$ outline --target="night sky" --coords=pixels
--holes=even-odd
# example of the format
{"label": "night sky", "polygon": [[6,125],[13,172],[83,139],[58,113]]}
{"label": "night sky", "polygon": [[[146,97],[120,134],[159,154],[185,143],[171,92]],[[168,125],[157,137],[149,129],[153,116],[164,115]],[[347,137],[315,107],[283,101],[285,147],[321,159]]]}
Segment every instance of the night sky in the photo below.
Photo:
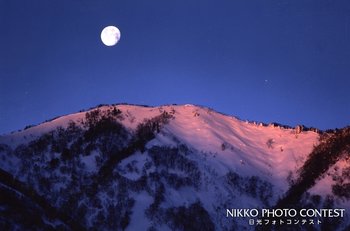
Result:
{"label": "night sky", "polygon": [[[6,133],[62,115],[77,112],[100,104],[125,103],[155,106],[165,104],[196,104],[210,107],[220,112],[244,119],[265,122],[276,122],[292,126],[302,124],[323,129],[342,127],[350,124],[350,1],[294,0],[243,0],[239,1],[227,0],[196,1],[182,0],[171,1],[163,0],[110,0],[106,1],[88,0],[0,0],[0,134]],[[107,25],[116,25],[121,31],[121,39],[115,47],[104,46],[100,39],[101,30]]]}

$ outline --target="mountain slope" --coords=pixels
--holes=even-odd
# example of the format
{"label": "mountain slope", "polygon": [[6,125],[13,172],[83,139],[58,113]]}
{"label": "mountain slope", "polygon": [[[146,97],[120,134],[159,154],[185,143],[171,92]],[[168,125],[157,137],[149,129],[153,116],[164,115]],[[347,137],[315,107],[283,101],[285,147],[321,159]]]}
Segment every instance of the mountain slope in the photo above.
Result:
{"label": "mountain slope", "polygon": [[[275,126],[244,122],[236,118],[224,115],[207,108],[191,105],[176,106],[148,107],[129,105],[101,106],[89,111],[60,117],[16,133],[0,137],[0,147],[1,169],[12,175],[16,180],[27,183],[38,195],[42,196],[61,213],[68,213],[70,218],[86,229],[126,230],[228,230],[253,229],[245,219],[226,218],[226,209],[235,208],[256,208],[273,207],[298,179],[300,170],[310,158],[309,154],[320,144],[319,133]],[[350,162],[345,158],[338,158],[322,174],[325,178],[319,177],[312,188],[305,189],[298,201],[305,203],[310,200],[309,194],[320,195],[320,202],[314,207],[321,207],[331,195],[334,206],[350,208],[349,198],[340,193],[333,193],[332,184],[337,183],[341,189],[348,186],[346,171]],[[64,221],[52,221],[59,218],[44,217],[42,222],[55,228]],[[330,171],[337,166],[337,175]],[[328,178],[328,176],[337,176],[336,181]],[[11,225],[5,218],[1,222]],[[345,221],[339,228],[343,228],[347,225]],[[9,187],[2,182],[2,188]],[[69,230],[69,225],[64,227]]]}

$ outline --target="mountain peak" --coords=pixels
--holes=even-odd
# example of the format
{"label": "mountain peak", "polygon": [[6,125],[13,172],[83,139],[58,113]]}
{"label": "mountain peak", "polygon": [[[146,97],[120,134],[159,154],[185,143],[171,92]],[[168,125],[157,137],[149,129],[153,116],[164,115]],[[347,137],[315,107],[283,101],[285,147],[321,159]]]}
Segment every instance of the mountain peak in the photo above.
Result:
{"label": "mountain peak", "polygon": [[[234,221],[218,214],[224,214],[227,208],[254,208],[271,207],[297,184],[301,172],[307,176],[313,170],[303,170],[315,165],[315,158],[324,158],[324,151],[330,148],[324,144],[336,142],[337,138],[327,138],[327,142],[320,143],[320,133],[285,127],[274,124],[267,126],[261,123],[252,123],[219,113],[209,108],[187,104],[183,105],[167,105],[156,107],[122,104],[115,105],[103,105],[81,112],[60,117],[16,133],[0,137],[0,180],[7,187],[0,189],[7,195],[9,187],[19,192],[12,200],[26,204],[24,210],[37,214],[41,212],[29,205],[36,204],[46,213],[51,214],[50,210],[54,211],[55,216],[50,218],[44,216],[43,220],[54,220],[68,229],[75,227],[96,228],[107,230],[123,229],[136,230],[144,230],[146,226],[150,229],[185,229],[210,227],[219,230],[248,228],[248,223],[244,220]],[[344,183],[348,182],[346,173],[348,166],[344,158],[328,166],[326,170],[313,178],[316,185],[303,188],[303,194],[312,193],[321,197],[319,206],[327,201],[328,195],[344,199],[349,194],[343,193]],[[184,216],[193,218],[199,214],[202,222],[186,223],[177,219]],[[336,200],[336,205],[348,208],[347,201]],[[339,170],[335,173],[329,166],[336,166]],[[71,214],[70,219],[60,214]],[[336,161],[341,157],[335,151]],[[70,220],[75,220],[78,224],[70,224]],[[6,208],[11,209],[11,204],[6,204]],[[306,197],[302,199],[310,202],[310,198]],[[338,181],[332,182],[332,176]],[[340,138],[346,140],[347,136]]]}

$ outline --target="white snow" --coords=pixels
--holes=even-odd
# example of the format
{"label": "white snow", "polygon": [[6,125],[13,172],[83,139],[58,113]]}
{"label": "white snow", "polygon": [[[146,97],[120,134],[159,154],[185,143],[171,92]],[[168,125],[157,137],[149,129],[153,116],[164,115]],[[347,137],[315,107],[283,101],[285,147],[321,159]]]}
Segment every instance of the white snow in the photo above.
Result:
{"label": "white snow", "polygon": [[[193,192],[193,188],[183,187],[177,190],[167,187],[165,192],[167,200],[161,206],[180,206],[195,202],[199,197],[207,211],[213,211],[213,207],[222,209],[226,204],[235,204],[236,208],[254,208],[264,206],[259,199],[255,199],[227,186],[224,179],[226,174],[231,171],[238,173],[242,177],[256,176],[273,184],[274,188],[273,202],[283,195],[289,187],[287,180],[288,175],[295,172],[300,168],[311,152],[314,146],[318,145],[319,133],[309,131],[296,134],[296,129],[289,129],[242,121],[234,117],[221,114],[207,108],[187,104],[185,105],[170,105],[158,107],[147,107],[131,105],[115,105],[121,110],[124,119],[120,121],[127,129],[133,131],[145,120],[159,115],[165,111],[175,116],[170,120],[156,136],[156,138],[147,144],[147,149],[157,145],[175,147],[180,144],[185,144],[192,150],[188,158],[196,162],[203,175],[201,179],[203,183],[197,191]],[[59,126],[66,127],[70,121],[78,122],[83,120],[86,112],[64,116],[28,129],[23,131],[0,137],[0,143],[7,143],[13,147],[22,142],[29,142],[22,137],[36,137]],[[128,230],[144,230],[153,225],[145,218],[144,211],[154,200],[147,192],[143,191],[134,195],[135,205]],[[119,163],[118,167],[122,170],[120,174],[132,180],[137,180],[142,174],[143,165],[151,159],[147,153],[138,152]],[[332,178],[327,176],[317,183],[310,191],[312,193],[326,195],[331,193]],[[81,159],[89,171],[96,171],[95,159],[96,153]],[[102,111],[109,109],[111,105],[98,108]],[[350,207],[349,202],[339,205]],[[148,171],[155,171],[154,166]],[[179,170],[178,177],[182,174]],[[210,214],[214,217],[218,214]],[[173,170],[168,172],[177,173]],[[165,229],[169,227],[161,227]]]}
{"label": "white snow", "polygon": [[99,154],[96,150],[94,151],[89,155],[87,156],[82,156],[81,158],[82,164],[83,162],[86,167],[86,170],[89,172],[96,172],[97,170],[96,161],[96,157],[100,155]]}
{"label": "white snow", "polygon": [[134,208],[133,209],[133,213],[131,216],[131,221],[132,221],[129,225],[126,230],[128,231],[139,230],[147,230],[150,225],[151,227],[151,224],[145,216],[144,213],[145,209],[153,202],[153,199],[149,194],[144,191],[143,191],[134,196],[135,202]]}
{"label": "white snow", "polygon": [[[156,139],[150,142],[147,147],[159,144],[170,146],[176,145],[177,140],[199,151],[203,151],[208,156],[207,160],[221,176],[233,169],[243,175],[256,175],[273,180],[284,191],[288,186],[286,181],[289,171],[295,171],[304,162],[307,156],[311,151],[314,145],[318,144],[318,134],[314,132],[303,132],[297,135],[294,129],[287,129],[270,126],[262,126],[256,123],[250,123],[242,121],[231,116],[224,115],[207,108],[187,104],[185,105],[169,105],[158,107],[147,107],[131,105],[116,105],[117,108],[122,111],[123,118],[122,124],[129,129],[135,130],[138,124],[143,122],[146,118],[152,118],[166,111],[170,113],[174,111],[175,118],[157,135]],[[71,120],[78,123],[84,120],[86,112],[79,112],[79,113],[63,116],[22,131],[3,136],[0,136],[0,143],[5,143],[13,147],[21,143],[25,143],[37,137],[46,132],[53,130],[58,126],[66,127]],[[94,155],[81,159],[90,170],[95,169],[94,160]],[[113,108],[113,106],[103,106],[98,109],[102,111]],[[270,138],[272,141],[272,147],[268,147],[267,143]],[[229,146],[222,150],[222,144]]]}

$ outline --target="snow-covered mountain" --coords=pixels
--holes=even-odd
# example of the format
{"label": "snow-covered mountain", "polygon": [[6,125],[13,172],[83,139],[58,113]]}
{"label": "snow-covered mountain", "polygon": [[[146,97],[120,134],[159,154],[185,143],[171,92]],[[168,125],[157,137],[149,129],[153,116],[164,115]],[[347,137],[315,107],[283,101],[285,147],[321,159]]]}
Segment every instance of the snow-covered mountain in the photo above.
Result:
{"label": "snow-covered mountain", "polygon": [[[8,135],[0,136],[0,227],[10,230],[182,230],[253,230],[261,227],[249,223],[249,218],[234,218],[227,216],[227,209],[242,208],[305,208],[345,208],[345,215],[341,219],[321,218],[318,225],[295,225],[288,227],[292,230],[341,230],[349,230],[350,189],[349,128],[326,133],[306,129],[301,126],[290,128],[273,124],[268,125],[242,121],[234,117],[224,115],[207,108],[191,105],[151,107],[128,105],[106,105],[83,112],[64,116]],[[280,228],[266,226],[264,230],[270,228]]]}

